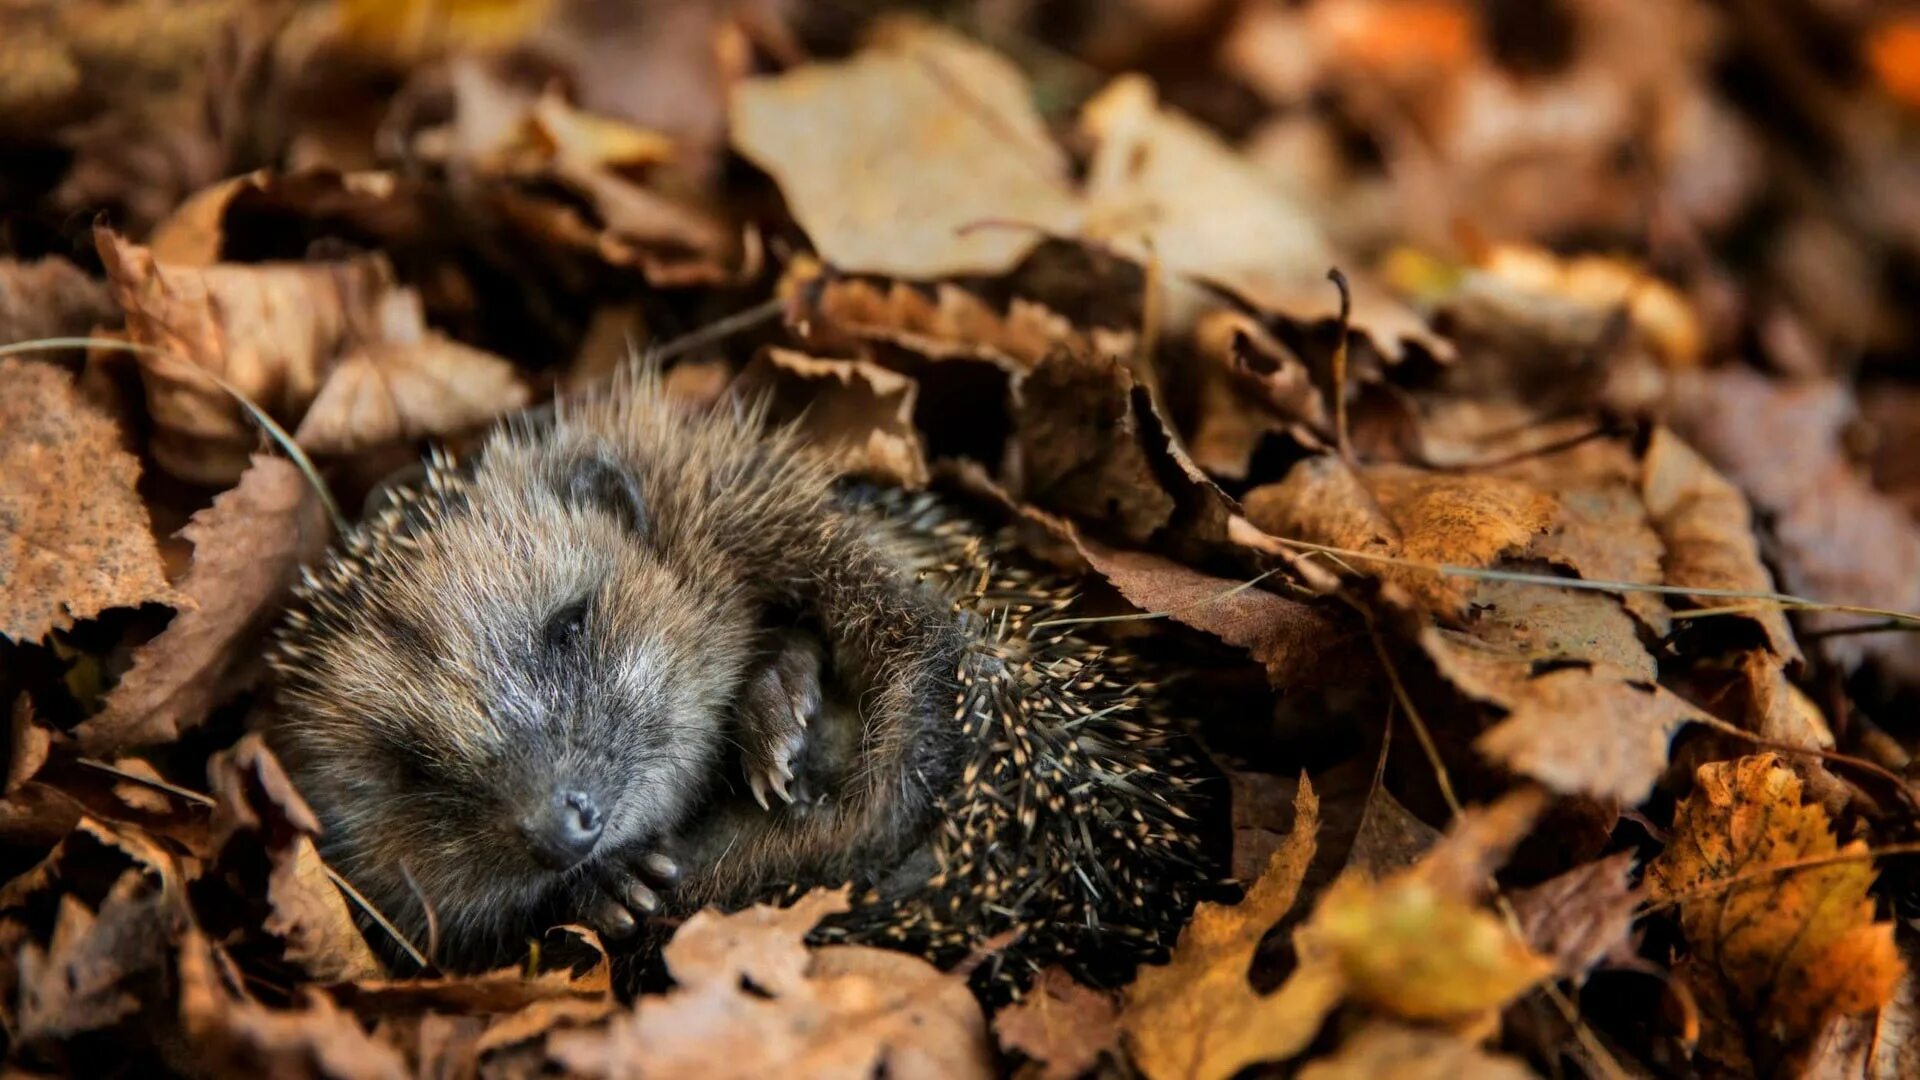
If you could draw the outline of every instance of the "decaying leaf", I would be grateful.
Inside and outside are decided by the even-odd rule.
[[[318,498],[299,469],[284,459],[256,456],[237,486],[195,516],[181,533],[194,544],[194,562],[177,587],[195,606],[181,611],[161,635],[136,650],[133,666],[104,700],[102,712],[75,728],[82,747],[89,753],[113,753],[132,747],[168,743],[200,723],[230,687],[230,675],[246,668],[243,643],[260,630],[264,620],[276,614],[278,600],[302,566],[323,550],[331,532]]]
[[[1143,541],[1172,518],[1176,502],[1159,481],[1145,447],[1132,392],[1135,382],[1127,367],[1112,358],[1089,354],[1056,353],[1050,356],[1017,384],[1015,414],[1017,456],[1010,470],[1015,478],[1009,486],[1018,496],[1041,506],[1108,523],[1128,540]]]
[[[1079,218],[1064,159],[1030,104],[1030,91],[1016,69],[992,52],[944,31],[909,23],[893,23],[865,52],[841,64],[818,64],[779,76],[745,81],[734,88],[730,105],[734,148],[775,177],[795,217],[826,262],[841,270],[917,279],[1008,270],[1049,234],[1072,234]]]
[[[1287,1058],[1305,1048],[1340,998],[1340,980],[1319,967],[1309,979],[1297,974],[1271,996],[1257,995],[1248,980],[1248,969],[1262,936],[1293,906],[1316,846],[1318,799],[1304,778],[1295,800],[1295,825],[1238,906],[1201,903],[1178,941],[1168,965],[1144,968],[1127,991],[1121,1026],[1134,1062],[1151,1078],[1227,1078],[1250,1064]]]
[[[29,643],[115,607],[177,603],[178,596],[168,585],[149,525],[148,512],[133,488],[140,472],[138,460],[122,448],[116,425],[82,401],[69,377],[56,366],[16,358],[0,358],[0,636]]]
[[[910,489],[924,487],[929,478],[924,449],[913,419],[919,388],[913,380],[868,361],[815,358],[796,351],[776,348],[766,352],[761,366],[748,374],[778,386],[788,381],[802,384],[805,388],[791,397],[804,403],[797,421],[805,439],[846,473]]]
[[[1002,1050],[1017,1051],[1040,1064],[1042,1080],[1074,1080],[1096,1065],[1103,1055],[1120,1051],[1120,1030],[1117,1004],[1113,996],[1078,984],[1062,968],[1054,967],[1042,972],[1021,1002],[997,1013],[993,1027]]]
[[[433,334],[414,338],[398,337],[358,352],[340,362],[314,397],[294,435],[303,448],[320,453],[345,453],[433,434],[453,433],[478,426],[494,417],[526,405],[530,396],[516,371],[501,359]],[[422,324],[417,311],[417,300],[409,299],[416,307],[415,314],[389,325],[403,336]]]
[[[1668,848],[1648,866],[1647,881],[1655,898],[1676,904],[1691,956],[1685,973],[1706,995],[1729,1002],[1746,1030],[1747,1056],[1758,1067],[1771,1070],[1819,1035],[1834,1018],[1875,1008],[1889,1001],[1904,971],[1890,923],[1874,922],[1874,903],[1867,893],[1876,874],[1862,841],[1840,844],[1820,806],[1802,803],[1802,782],[1786,762],[1771,753],[1703,765],[1695,776],[1696,790],[1681,804]],[[1809,859],[1823,864],[1790,871],[1783,868]]]

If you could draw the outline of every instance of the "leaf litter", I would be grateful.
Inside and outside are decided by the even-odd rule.
[[[1042,0],[882,11],[838,4],[606,5],[580,0],[27,3],[0,12],[0,575],[0,708],[11,724],[0,814],[0,1020],[13,1070],[324,1076],[1039,1075],[1231,1076],[1251,1066],[1305,1076],[1907,1075],[1914,1061],[1919,550],[1912,262],[1920,253],[1914,19],[1878,5],[1327,0],[1065,7]],[[843,474],[953,494],[1011,522],[1031,555],[1083,576],[1087,633],[1172,656],[1212,760],[1240,880],[1201,902],[1168,955],[1114,987],[1044,971],[1019,1001],[984,1010],[958,972],[882,950],[808,944],[813,926],[848,902],[834,892],[670,926],[658,985],[616,990],[610,952],[583,927],[530,928],[525,962],[476,976],[392,966],[435,945],[402,940],[317,853],[318,822],[248,723],[264,695],[261,638],[331,532],[320,480],[351,511],[392,471],[610,373],[635,348],[665,356],[668,392],[705,402],[757,391]]]

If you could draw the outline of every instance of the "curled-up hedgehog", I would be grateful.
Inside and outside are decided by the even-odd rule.
[[[854,907],[816,932],[823,938],[900,947],[952,964],[994,940],[975,984],[1009,987],[1056,960],[1095,982],[1118,979],[1169,943],[1218,857],[1201,808],[1205,772],[1140,662],[1074,632],[1071,585],[1014,557],[1010,541],[938,499],[844,483],[755,408],[681,409],[642,373],[600,394],[503,427],[466,463],[437,455],[304,579],[269,651],[277,688],[267,736],[322,821],[325,857],[415,942],[434,937],[438,965],[464,970],[512,960],[547,925],[583,921],[611,940],[630,938],[649,917],[779,898],[816,885],[852,884]]]

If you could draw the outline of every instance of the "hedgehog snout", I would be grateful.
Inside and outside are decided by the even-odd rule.
[[[518,821],[518,829],[535,861],[550,870],[565,871],[585,860],[597,846],[605,827],[605,816],[598,803],[591,794],[575,786],[560,784],[543,800],[523,814]]]

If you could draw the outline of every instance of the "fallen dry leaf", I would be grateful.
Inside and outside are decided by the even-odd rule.
[[[299,469],[284,459],[257,456],[238,484],[194,516],[180,534],[194,544],[194,561],[177,589],[195,605],[178,613],[164,632],[135,651],[132,667],[106,696],[100,713],[79,725],[74,733],[87,753],[111,754],[135,747],[168,743],[203,722],[211,708],[233,689],[233,676],[246,668],[238,645],[261,632],[263,621],[276,615],[281,594],[291,585],[300,568],[321,552],[332,533],[317,495]]]
[[[86,405],[63,370],[45,363],[0,357],[0,635],[18,642],[34,642],[112,608],[181,602],[168,583],[150,529],[147,511],[135,491],[139,461],[123,449],[116,425]]]
[[[1334,319],[1340,296],[1325,276],[1343,261],[1315,221],[1216,136],[1191,119],[1159,104],[1151,83],[1139,76],[1124,76],[1086,105],[1080,120],[1082,131],[1097,144],[1086,181],[1087,235],[1113,244],[1142,261],[1165,267],[1170,327],[1190,327],[1204,301],[1182,277],[1218,284],[1242,296],[1263,311],[1301,323]],[[1451,348],[1416,315],[1347,266],[1353,297],[1351,324],[1384,357],[1399,358],[1409,345],[1435,356],[1451,356]]]
[[[1663,428],[1655,430],[1644,457],[1642,494],[1653,525],[1667,549],[1663,564],[1668,584],[1769,593],[1775,589],[1772,576],[1762,561],[1754,535],[1751,509],[1740,492],[1673,433]],[[1798,664],[1802,656],[1784,615],[1778,608],[1764,607],[1742,617],[1756,623],[1765,635],[1765,644],[1783,661]],[[1726,606],[1726,600],[1705,597],[1695,599],[1698,607]]]
[[[685,922],[665,949],[665,961],[677,984],[673,992],[637,999],[633,1012],[617,1017],[603,1029],[560,1032],[549,1040],[549,1056],[577,1074],[601,1077],[677,1076],[752,1077],[779,1071],[802,1075],[991,1076],[991,1052],[979,1006],[960,978],[942,974],[916,957],[857,946],[838,946],[809,951],[802,939],[822,917],[847,908],[845,890],[812,892],[786,909],[761,904],[730,916],[706,910]]]
[[[311,839],[320,832],[320,823],[259,736],[250,733],[230,750],[209,762],[210,785],[216,801],[213,829],[216,859],[232,867],[237,893],[257,903],[264,900],[263,929],[285,943],[286,956],[316,979],[330,982],[375,977],[385,970],[357,929],[345,897],[331,879]],[[267,867],[264,889],[247,868],[258,864],[240,853],[242,848],[263,853]]]
[[[1121,362],[1094,354],[1054,353],[1019,381],[1015,388],[1015,457],[1009,466],[1011,490],[1022,500],[1087,519],[1107,523],[1130,541],[1142,542],[1172,519],[1176,502],[1161,484],[1143,442],[1142,421],[1134,406],[1134,376]]]
[[[1298,973],[1271,996],[1258,995],[1248,981],[1248,969],[1262,937],[1293,906],[1316,845],[1318,799],[1304,778],[1295,799],[1295,824],[1238,906],[1200,903],[1165,965],[1143,968],[1127,991],[1120,1023],[1133,1061],[1149,1078],[1228,1078],[1249,1065],[1288,1058],[1306,1047],[1341,998],[1338,978],[1301,978]]]
[[[911,23],[893,23],[864,52],[840,64],[816,64],[775,77],[745,80],[733,89],[729,108],[734,149],[774,177],[795,217],[825,261],[839,270],[917,279],[1007,271],[1048,234],[1073,234],[1080,213],[1067,177],[1066,160],[1031,107],[1029,88],[1016,69],[991,51],[942,30]]]
[[[1424,565],[1489,566],[1501,556],[1523,550],[1555,521],[1559,507],[1550,496],[1524,483],[1493,476],[1434,472],[1395,465],[1380,465],[1357,470],[1334,455],[1319,455],[1298,462],[1281,482],[1253,489],[1245,498],[1248,520],[1271,535],[1407,560]],[[1453,617],[1464,606],[1470,585],[1429,570],[1357,559],[1356,570],[1394,583],[1442,616]]]
[[[1353,634],[1339,626],[1323,611],[1308,604],[1191,569],[1162,556],[1113,548],[1076,533],[1073,542],[1091,566],[1141,612],[1167,612],[1172,619],[1244,650],[1267,671],[1269,680],[1275,687],[1300,685],[1317,674],[1325,677],[1324,663]]]
[[[1802,782],[1782,758],[1770,753],[1703,765],[1695,775],[1696,789],[1680,806],[1668,847],[1649,865],[1647,879],[1654,898],[1676,904],[1693,962],[1683,970],[1688,980],[1711,980],[1701,991],[1732,1003],[1744,1028],[1749,1059],[1769,1072],[1811,1042],[1836,1018],[1888,1003],[1904,971],[1890,923],[1874,922],[1875,905],[1868,892],[1876,873],[1870,859],[1859,857],[1788,872],[1767,872],[1796,862],[1866,853],[1864,842],[1838,843],[1824,809],[1802,803]]]
[[[783,418],[798,410],[796,422],[805,440],[832,461],[841,472],[911,489],[923,488],[929,479],[925,451],[913,420],[919,388],[914,380],[868,361],[815,358],[792,350],[775,348],[766,351],[759,366],[749,369],[746,378],[773,385],[778,403],[783,384],[798,383],[783,399],[805,403],[781,410]]]
[[[101,228],[95,239],[134,343],[159,351],[141,355],[141,370],[156,428],[150,446],[157,461],[171,473],[196,482],[226,485],[240,477],[259,436],[225,389],[199,372],[211,372],[284,424],[304,417],[302,444],[345,449],[417,434],[452,432],[528,402],[527,391],[505,361],[447,340],[426,328],[419,297],[397,285],[384,258],[366,255],[334,263],[166,265],[143,248]]]
[[[304,988],[296,1009],[270,1009],[252,998],[239,982],[231,961],[197,929],[184,935],[177,952],[179,1022],[190,1058],[200,1071],[225,1075],[322,1076],[369,1080],[401,1080],[412,1075],[398,1049],[374,1038],[318,988]]]
[[[1041,1080],[1072,1080],[1087,1073],[1106,1055],[1120,1052],[1120,1031],[1117,1002],[1112,995],[1077,984],[1065,970],[1054,966],[1041,973],[1020,1003],[1001,1010],[994,1018],[993,1028],[1003,1051],[1017,1052],[1040,1064]]]
[[[1609,958],[1630,954],[1629,937],[1641,896],[1629,881],[1635,860],[1632,852],[1621,852],[1568,871],[1534,887],[1511,893],[1510,900],[1523,932],[1537,952],[1555,959],[1557,974],[1582,981],[1588,972]]]
[[[1306,1064],[1298,1074],[1300,1080],[1454,1080],[1463,1076],[1481,1080],[1530,1080],[1536,1075],[1519,1060],[1486,1052],[1465,1036],[1375,1020],[1348,1037],[1332,1055]]]

